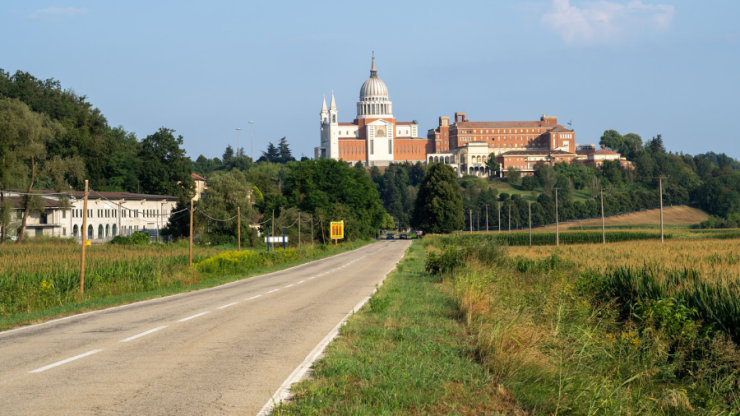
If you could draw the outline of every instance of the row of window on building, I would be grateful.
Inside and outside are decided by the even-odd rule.
[[[491,129],[485,130],[481,129],[479,134],[490,134],[494,133],[501,134],[507,134],[528,133],[541,133],[545,131],[542,129]],[[459,130],[460,133],[467,134],[478,134],[478,130]]]
[[[121,218],[138,218],[140,215],[145,218],[150,218],[160,216],[160,210],[141,210],[121,209]],[[97,218],[118,218],[118,211],[113,209],[87,209],[87,218],[94,218],[93,213],[97,213]],[[82,218],[83,214],[83,209],[72,209],[72,218]],[[66,211],[63,211],[63,218],[66,218]]]

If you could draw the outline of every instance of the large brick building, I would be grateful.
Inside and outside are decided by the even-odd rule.
[[[558,124],[557,117],[543,115],[538,121],[469,121],[464,113],[457,112],[451,125],[448,117],[440,117],[438,127],[428,131],[427,137],[434,147],[434,153],[427,155],[427,162],[441,162],[449,164],[461,175],[468,174],[483,176],[490,175],[486,163],[491,153],[495,155],[497,162],[501,164],[503,177],[509,167],[514,167],[526,174],[532,174],[537,163],[553,164],[559,162],[571,162],[578,159],[576,152],[575,131]]]
[[[339,122],[335,98],[333,92],[329,109],[324,98],[320,115],[321,131],[321,145],[315,148],[315,158],[330,158],[352,162],[360,161],[366,166],[385,166],[392,162],[409,162],[426,161],[426,155],[433,152],[432,143],[428,140],[418,136],[419,127],[417,121],[407,122],[397,121],[392,113],[392,103],[389,98],[388,89],[384,82],[378,77],[373,55],[370,76],[362,85],[357,106],[356,118],[351,122]]]

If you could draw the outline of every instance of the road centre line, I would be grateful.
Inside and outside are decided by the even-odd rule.
[[[315,278],[317,276],[313,276],[313,277],[308,278],[308,280],[311,280]]]
[[[30,373],[39,373],[52,368],[74,361],[99,352],[103,351],[103,349],[96,349],[83,354],[82,354],[54,363],[29,372]]]
[[[206,311],[183,319],[176,321],[179,322],[184,322],[194,318],[202,316],[209,313],[210,312]]]
[[[304,280],[300,280],[302,281],[297,282],[297,284],[300,284],[306,281]]]
[[[153,333],[162,329],[166,328],[168,326],[161,326],[144,332],[125,339],[120,341],[121,342],[128,342],[143,336]]]
[[[290,285],[283,287],[285,288],[289,288],[293,286],[294,286],[294,284],[290,284]]]
[[[262,296],[263,295],[258,295],[251,297],[244,300],[250,300],[258,298]]]
[[[231,306],[238,304],[238,302],[232,302],[234,303],[227,304],[217,308],[218,309],[223,309],[228,307]]]
[[[271,293],[275,292],[281,289],[276,289],[272,290],[265,293]]]

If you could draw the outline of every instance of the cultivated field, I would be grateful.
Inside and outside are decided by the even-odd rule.
[[[608,217],[604,219],[605,226],[619,227],[634,226],[637,228],[647,225],[659,227],[660,221],[660,209],[652,209],[643,211]],[[664,207],[664,226],[686,226],[698,224],[708,219],[710,216],[703,211],[689,206]],[[560,223],[561,230],[568,229],[574,230],[583,227],[601,227],[601,219],[597,218],[570,222]],[[555,225],[554,225],[536,229],[538,230],[555,231]]]

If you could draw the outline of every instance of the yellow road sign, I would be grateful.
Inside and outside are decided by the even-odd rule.
[[[343,220],[338,222],[332,222],[331,221],[330,226],[331,232],[330,230],[331,239],[343,239],[344,237],[344,224]]]

